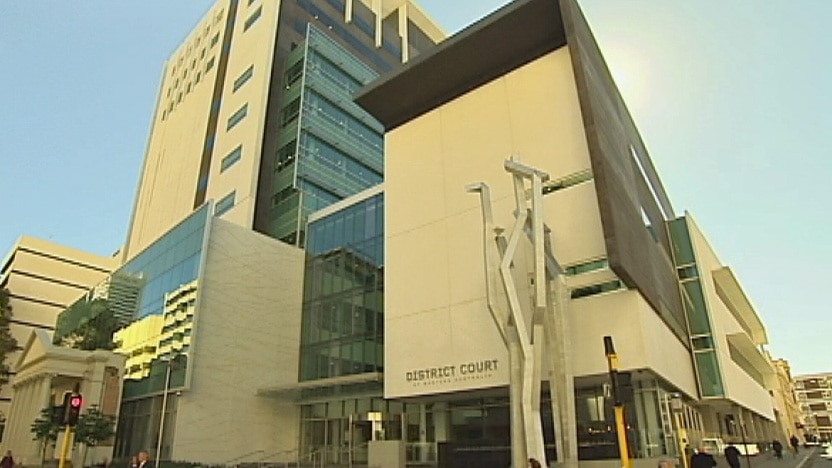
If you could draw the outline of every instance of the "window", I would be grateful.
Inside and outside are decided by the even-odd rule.
[[[215,58],[213,57],[207,62],[206,67],[206,73],[212,69],[214,65],[215,61]]]
[[[617,280],[610,282],[589,286],[573,289],[571,293],[571,298],[574,299],[590,296],[616,290],[621,289],[621,282]]]
[[[293,140],[288,143],[279,149],[277,153],[277,170],[280,171],[281,170],[294,161],[296,151],[297,141]]]
[[[299,80],[303,76],[303,72],[304,64],[302,60],[289,68],[286,73],[287,84],[286,85],[287,89]]]
[[[236,79],[233,85],[233,92],[235,92],[247,82],[253,75],[253,65],[252,65]]]
[[[300,110],[300,98],[297,98],[291,102],[282,110],[281,121],[281,125],[287,125],[298,117]]]
[[[227,130],[231,129],[244,119],[247,114],[247,104],[246,104],[237,111],[228,119],[227,126]]]
[[[608,262],[605,258],[603,259],[595,260],[571,266],[565,268],[565,274],[568,276],[572,276],[592,271],[608,268]]]
[[[232,191],[232,192],[224,197],[216,203],[214,215],[216,216],[220,216],[222,215],[233,207],[235,203],[236,191]]]
[[[230,153],[226,156],[225,156],[221,162],[220,172],[223,172],[232,166],[241,159],[242,153],[242,144],[236,148]]]
[[[249,29],[259,18],[261,16],[262,10],[262,6],[261,6],[245,21],[243,30],[245,31]]]
[[[212,47],[218,43],[219,39],[219,33],[217,33],[217,34],[213,36],[210,43],[210,47]]]

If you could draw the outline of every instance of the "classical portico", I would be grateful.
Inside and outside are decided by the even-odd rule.
[[[30,428],[33,421],[37,419],[42,409],[58,402],[62,399],[64,392],[71,391],[77,385],[84,398],[82,413],[95,404],[104,414],[117,416],[121,387],[125,356],[104,350],[86,351],[61,347],[53,345],[48,333],[42,330],[32,330],[19,359],[15,365],[16,375],[13,384],[13,402],[2,443],[2,450],[12,450],[17,462],[26,465],[39,465],[44,452],[41,442],[34,440]],[[103,445],[88,454],[88,461],[96,461],[100,458],[111,457],[112,446]],[[52,447],[47,447],[46,459],[53,458],[55,453]],[[73,461],[81,463],[79,452],[73,454]]]

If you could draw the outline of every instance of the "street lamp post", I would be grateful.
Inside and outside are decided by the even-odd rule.
[[[166,374],[164,388],[162,398],[162,403],[160,419],[160,423],[155,461],[157,467],[161,467],[161,451],[164,432],[165,418],[166,409],[169,390],[173,358],[168,358],[166,361],[167,364],[166,369]]]

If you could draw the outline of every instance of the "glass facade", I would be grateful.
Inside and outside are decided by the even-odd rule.
[[[680,217],[668,223],[673,253],[673,257],[681,292],[683,306],[687,320],[690,339],[694,355],[694,363],[700,392],[703,397],[724,397],[725,393],[719,361],[715,350],[711,323],[706,301],[696,262],[695,252],[688,227],[686,217]]]
[[[423,403],[407,403],[382,399],[379,385],[377,397],[352,398],[304,405],[301,412],[301,441],[303,458],[316,463],[346,465],[350,462],[358,465],[367,463],[367,445],[370,440],[401,440],[405,442],[406,458],[409,465],[435,466],[441,456],[445,466],[510,466],[510,412],[507,391],[490,392],[491,396],[470,396],[466,399],[447,402]],[[547,453],[550,458],[554,455],[554,434],[552,425],[543,425]],[[551,421],[551,403],[544,399],[542,409],[544,420]]]
[[[670,405],[671,392],[654,379],[634,382],[634,397],[632,402],[625,404],[625,415],[628,432],[627,436],[631,453],[637,458],[645,458],[665,456],[677,456],[678,450],[675,443],[676,437]],[[602,386],[577,388],[575,397],[579,459],[586,460],[617,459],[619,455],[613,403]],[[698,412],[686,426],[690,430],[702,429],[692,421],[699,421]],[[687,406],[685,411],[691,412]]]
[[[300,380],[304,381],[370,372],[383,372],[384,321],[383,312],[383,223],[384,203],[383,194],[378,194],[309,224],[309,236],[305,274],[301,347]]]
[[[134,323],[151,316],[163,316],[165,325],[157,335],[130,336],[131,343],[120,343],[123,348],[145,353],[149,351],[142,378],[125,380],[116,437],[115,457],[127,457],[142,449],[156,445],[159,426],[162,399],[166,389],[165,382],[169,374],[166,421],[172,423],[175,419],[177,404],[176,392],[170,391],[185,389],[189,360],[190,332],[195,314],[194,306],[200,277],[204,244],[213,204],[206,203],[125,265],[116,273],[142,279],[144,283],[133,319]],[[161,456],[169,456],[173,437],[173,423],[166,426]]]
[[[378,122],[353,102],[353,95],[365,85],[377,77],[377,73],[324,33],[310,24],[307,28],[304,46],[297,48],[289,57],[284,78],[287,84],[280,113],[281,130],[278,142],[273,182],[270,234],[288,243],[304,246],[306,237],[304,227],[309,214],[381,182],[383,178],[383,128]]]

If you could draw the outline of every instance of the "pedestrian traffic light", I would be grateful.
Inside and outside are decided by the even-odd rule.
[[[73,426],[77,424],[80,415],[81,407],[83,402],[82,395],[78,393],[70,393],[67,399],[65,395],[65,403],[64,410],[65,416],[64,421],[66,425]]]

